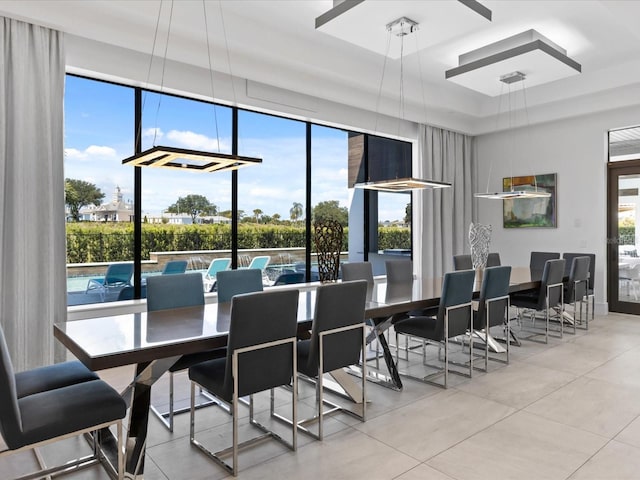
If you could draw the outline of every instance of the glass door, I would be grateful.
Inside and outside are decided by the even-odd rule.
[[[640,233],[638,229],[640,225],[640,160],[609,163],[608,238],[608,287],[609,309],[616,312],[636,314],[640,314]]]

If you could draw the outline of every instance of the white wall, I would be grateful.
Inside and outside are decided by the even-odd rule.
[[[606,311],[606,222],[607,132],[611,129],[640,124],[640,112],[637,107],[620,109],[498,133],[477,136],[478,191],[484,191],[489,177],[489,190],[501,191],[502,177],[549,173],[557,173],[557,228],[541,229],[503,229],[502,224],[502,203],[498,200],[477,199],[478,222],[492,225],[492,251],[500,252],[504,264],[519,265],[528,265],[530,252],[534,250],[565,252],[587,252],[596,254],[596,276],[595,280],[597,311]]]

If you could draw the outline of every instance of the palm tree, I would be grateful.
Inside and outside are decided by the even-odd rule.
[[[259,219],[263,212],[261,209],[254,209],[253,212],[255,217],[256,223],[259,223]]]
[[[296,221],[300,218],[302,217],[304,211],[303,208],[302,204],[297,202],[294,202],[292,207],[290,210],[290,216],[291,220],[295,222]]]

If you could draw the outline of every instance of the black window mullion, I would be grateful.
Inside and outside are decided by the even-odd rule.
[[[134,228],[133,232],[134,274],[134,298],[138,299],[141,298],[141,278],[142,272],[141,268],[142,260],[142,175],[142,171],[141,167],[134,167]],[[142,124],[142,92],[140,88],[135,88],[134,93],[134,140],[135,144],[134,147],[136,155],[142,151],[142,140],[141,136]]]

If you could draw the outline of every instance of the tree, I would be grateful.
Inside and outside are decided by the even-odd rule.
[[[271,216],[273,223],[280,223],[281,217],[281,215],[277,213],[274,213],[272,217]]]
[[[260,217],[263,213],[263,211],[262,210],[258,208],[259,209],[254,209],[253,212],[256,223],[259,223]]]
[[[217,215],[217,206],[213,204],[203,195],[191,194],[184,197],[179,197],[176,203],[169,206],[166,211],[173,214],[185,213],[190,215],[193,223],[196,223],[196,217],[202,215]]]
[[[294,202],[292,207],[290,210],[290,216],[291,220],[295,222],[301,218],[304,212],[302,204],[298,203],[299,202]]]
[[[338,200],[331,200],[318,203],[313,209],[313,215],[312,217],[314,222],[321,222],[329,220],[335,220],[343,226],[348,226],[348,209],[345,207],[340,207]]]
[[[70,213],[75,221],[79,221],[80,217],[79,213],[80,209],[91,204],[98,206],[105,195],[95,184],[81,180],[67,178],[65,181],[65,203],[69,208]]]
[[[411,203],[408,203],[405,209],[405,213],[404,222],[405,225],[410,225],[411,221],[412,213],[411,207]]]

